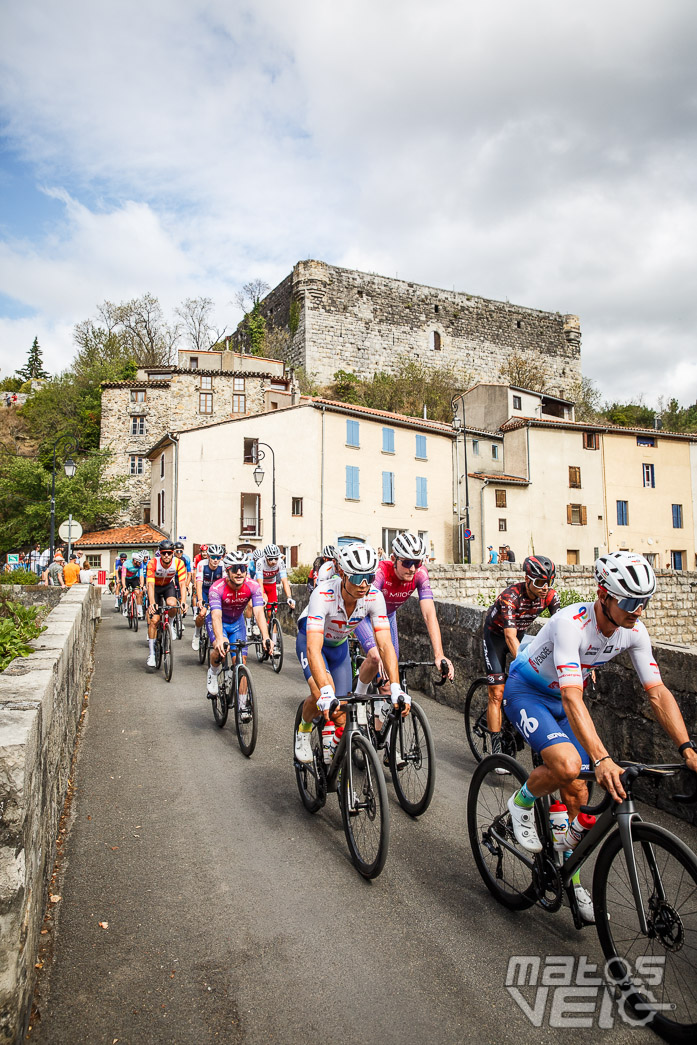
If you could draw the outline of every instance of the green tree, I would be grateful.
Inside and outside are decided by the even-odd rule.
[[[343,402],[348,402],[416,417],[426,416],[430,419],[450,423],[452,419],[452,398],[469,386],[470,374],[449,368],[430,368],[406,356],[397,358],[395,374],[377,372],[370,380],[361,380],[353,372],[340,370],[335,373],[333,383],[324,390],[327,396]]]
[[[35,337],[28,354],[27,362],[24,367],[16,371],[16,375],[24,381],[35,379],[45,379],[50,376],[43,366],[42,355],[42,351],[39,345],[37,336]]]
[[[656,415],[655,410],[638,401],[638,402],[621,403],[617,402],[605,403],[602,412],[603,416],[612,424],[624,427],[630,427],[653,428]]]
[[[584,376],[572,386],[569,392],[569,398],[575,403],[575,417],[577,421],[594,421],[602,418],[601,399],[601,394],[594,382],[591,378]]]
[[[515,351],[508,354],[505,364],[501,367],[500,377],[511,385],[521,388],[539,392],[544,391],[547,384],[548,376],[545,367],[541,364],[536,356],[519,351]]]
[[[238,331],[242,348],[254,355],[261,356],[265,354],[266,320],[261,311],[261,301],[270,288],[263,280],[257,278],[245,284],[236,296],[237,303],[243,310],[245,314],[242,320],[238,325]]]

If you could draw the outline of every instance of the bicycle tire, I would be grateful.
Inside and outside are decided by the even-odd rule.
[[[137,633],[139,628],[138,606],[136,602],[134,607],[133,626],[134,633]]]
[[[274,643],[274,648],[271,658],[273,671],[277,674],[282,670],[284,652],[282,632],[278,619],[274,617],[271,622],[270,636]]]
[[[532,872],[510,851],[499,846],[488,834],[495,820],[499,820],[508,841],[516,845],[506,805],[509,798],[527,778],[526,772],[514,759],[503,755],[492,755],[482,760],[477,767],[470,783],[467,804],[468,833],[473,856],[481,877],[491,894],[503,905],[512,910],[522,910],[530,907],[537,901],[532,882]],[[495,773],[497,767],[507,770],[505,776]]]
[[[165,628],[163,634],[163,645],[162,654],[164,677],[167,682],[171,681],[173,670],[173,655],[171,629]]]
[[[390,819],[386,786],[383,771],[375,751],[365,736],[357,731],[351,735],[344,752],[339,789],[342,820],[351,858],[359,873],[367,879],[373,879],[381,873],[387,858],[389,845]]]
[[[412,702],[410,713],[402,719],[402,758],[406,763],[397,767],[397,752],[399,745],[399,721],[395,720],[391,729],[389,745],[389,766],[396,795],[400,805],[410,816],[416,817],[422,814],[430,804],[434,793],[436,771],[435,750],[431,728],[425,713],[419,704]]]
[[[486,714],[488,705],[488,685],[486,677],[481,677],[474,680],[469,689],[466,697],[464,711],[464,719],[467,738],[470,749],[477,763],[491,753],[491,738],[489,733],[484,731],[487,726]]]
[[[201,630],[199,639],[198,658],[200,664],[203,664],[206,659],[206,657],[208,646],[208,637],[205,623]]]
[[[640,930],[619,832],[613,832],[603,844],[596,862],[593,880],[593,900],[598,937],[607,962],[607,969],[634,1015],[634,1025],[647,1024],[666,1041],[692,1043],[697,1039],[697,918],[695,897],[697,893],[697,857],[677,836],[656,825],[634,821],[631,828],[634,854],[649,932],[644,936]],[[647,972],[638,972],[639,985],[634,986],[631,970],[636,968],[637,958],[662,964],[662,982],[649,990],[650,998],[639,988],[647,986]],[[637,956],[629,956],[634,946]],[[671,1011],[671,1019],[662,1013]]]
[[[127,607],[127,617],[128,627],[131,631],[133,627],[133,609],[131,604],[131,600],[129,599]]]
[[[251,676],[246,666],[240,664],[237,670],[237,681],[234,710],[235,716],[235,725],[239,746],[244,756],[250,758],[256,746],[258,730],[258,710],[253,688]],[[240,683],[245,678],[247,683],[247,701],[245,712],[252,717],[244,717],[240,704]]]
[[[158,633],[155,642],[155,647],[156,669],[160,669],[162,662],[162,656],[163,652],[162,647],[162,632],[161,628],[158,628]]]
[[[266,658],[266,653],[260,638],[258,641],[255,639],[250,639],[250,645],[253,641],[255,648],[255,653],[257,662],[262,663]],[[253,628],[255,625],[253,623]]]
[[[307,811],[313,814],[319,811],[326,803],[326,780],[324,774],[322,746],[321,730],[314,723],[311,738],[313,753],[313,763],[299,763],[294,757],[294,764],[296,775],[296,780],[302,803]],[[303,702],[301,702],[296,713],[293,734],[293,744],[301,721]]]
[[[215,696],[209,695],[212,705],[213,714],[216,725],[220,728],[224,727],[227,721],[229,708],[226,677],[227,673],[223,670],[218,673],[218,691]]]
[[[175,626],[176,636],[178,640],[181,640],[183,635],[183,618],[181,610],[177,612],[175,620]]]

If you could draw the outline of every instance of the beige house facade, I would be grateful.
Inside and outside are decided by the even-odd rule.
[[[362,540],[386,550],[397,531],[408,529],[423,535],[432,559],[451,562],[454,535],[453,494],[453,431],[451,426],[316,398],[287,408],[189,430],[166,433],[147,453],[151,469],[150,514],[156,524],[183,541],[189,553],[202,543],[222,542],[229,548],[255,549],[273,541],[275,500],[275,542],[285,549],[289,564],[311,563],[323,545]]]

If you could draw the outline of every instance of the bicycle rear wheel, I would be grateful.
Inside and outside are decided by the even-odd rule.
[[[200,664],[203,664],[206,658],[208,647],[208,636],[205,624],[203,625],[199,639],[198,658]]]
[[[165,680],[168,682],[172,679],[173,665],[173,655],[171,629],[165,628],[163,634],[163,668]]]
[[[593,878],[593,899],[598,937],[607,962],[607,971],[617,985],[633,1015],[629,1021],[637,1025],[647,1024],[665,1040],[673,1042],[694,1042],[697,1038],[697,858],[680,839],[658,826],[634,821],[632,825],[632,845],[648,930],[647,935],[641,931],[619,832],[610,835],[598,855]]]
[[[158,631],[155,642],[155,647],[156,669],[160,669],[163,657],[163,633],[162,628],[158,625]]]
[[[315,813],[324,806],[326,799],[326,782],[324,774],[321,731],[314,723],[311,735],[311,742],[313,753],[313,763],[299,763],[294,757],[294,764],[298,788],[303,805],[311,813]],[[303,702],[301,702],[296,713],[293,736],[293,743],[301,721]]]
[[[348,740],[341,768],[341,778],[339,788],[343,824],[352,861],[362,876],[368,879],[376,878],[384,867],[388,852],[390,823],[386,784],[380,763],[372,746],[360,732],[354,732]]]
[[[397,719],[392,726],[389,745],[389,765],[397,798],[404,811],[415,817],[422,814],[428,807],[432,799],[435,783],[435,751],[431,729],[423,709],[417,703],[412,702],[409,715],[401,719],[401,740],[400,735],[400,723]]]
[[[242,752],[246,757],[250,757],[256,747],[258,726],[258,711],[250,673],[244,665],[240,665],[237,669],[237,681],[235,707],[235,724],[239,745]],[[242,682],[246,682],[246,694],[241,692]]]
[[[467,739],[474,758],[478,762],[491,753],[491,735],[487,729],[488,684],[485,676],[474,680],[470,687],[466,697],[464,712],[464,716]]]
[[[275,673],[280,673],[283,663],[283,638],[281,628],[278,619],[274,617],[271,622],[270,637],[274,643],[272,658],[272,667]]]
[[[225,669],[218,673],[218,690],[216,696],[210,695],[214,718],[217,726],[221,728],[225,726],[228,716],[228,686],[227,679],[228,673]]]
[[[532,872],[515,853],[504,847],[493,834],[494,832],[522,853],[516,842],[507,805],[509,799],[527,779],[527,774],[515,760],[507,756],[498,755],[485,758],[475,770],[469,788],[467,810],[469,839],[476,865],[487,888],[500,903],[511,909],[525,909],[536,903],[536,896],[532,883]],[[496,767],[507,769],[506,775],[496,774]]]

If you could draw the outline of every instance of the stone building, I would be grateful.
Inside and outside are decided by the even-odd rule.
[[[103,383],[100,447],[114,452],[107,474],[129,476],[123,493],[124,509],[118,521],[121,526],[150,522],[150,463],[145,452],[168,430],[201,426],[270,411],[297,400],[297,389],[289,372],[282,361],[224,351],[198,352],[180,351],[177,366],[141,369],[133,380]]]
[[[467,372],[472,380],[495,380],[505,362],[516,352],[541,365],[547,377],[545,392],[566,397],[581,376],[579,317],[543,311],[471,295],[332,266],[318,260],[298,261],[289,275],[262,300],[260,307],[270,329],[287,330],[290,339],[287,354],[288,365],[302,367],[322,384],[329,383],[339,367],[370,379],[377,370],[393,371],[397,359],[408,354],[410,358],[435,367],[450,367]],[[231,340],[239,348],[239,331]]]

